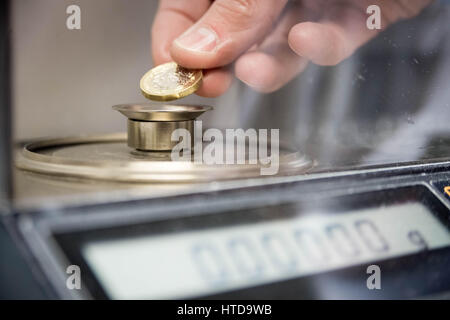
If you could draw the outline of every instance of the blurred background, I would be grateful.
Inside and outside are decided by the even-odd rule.
[[[13,15],[14,99],[15,137],[19,140],[41,137],[124,131],[127,125],[123,117],[110,108],[115,104],[147,101],[139,91],[139,81],[143,74],[152,67],[150,39],[150,32],[153,18],[158,4],[157,0],[98,0],[94,1],[86,0],[20,0],[12,2]],[[216,107],[215,116],[222,126],[231,127],[235,121],[231,109],[237,106],[234,89],[221,99],[203,99],[194,96],[183,100],[183,103],[207,103]],[[66,26],[66,8],[73,3],[81,7],[81,30],[68,30]]]

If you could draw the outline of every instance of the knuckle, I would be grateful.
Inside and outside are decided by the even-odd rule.
[[[216,1],[217,9],[221,14],[229,18],[240,18],[244,17],[248,18],[253,17],[256,13],[258,9],[258,0],[223,0],[219,1]]]
[[[407,18],[412,17],[418,15],[423,8],[423,4],[427,2],[422,0],[420,4],[417,3],[417,1],[410,1],[412,0],[407,1],[403,0],[399,0],[398,3],[400,10],[398,11],[403,11],[404,13],[404,17]]]

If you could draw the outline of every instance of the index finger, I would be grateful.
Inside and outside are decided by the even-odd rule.
[[[161,0],[158,9],[152,28],[152,53],[155,66],[156,65],[167,62],[172,61],[170,54],[170,48],[174,39],[180,35],[202,17],[203,15],[208,9],[211,3],[211,0],[197,0],[193,1],[179,0]]]

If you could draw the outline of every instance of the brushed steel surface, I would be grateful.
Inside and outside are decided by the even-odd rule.
[[[205,112],[214,109],[210,106],[194,105],[156,104],[148,103],[136,103],[134,104],[122,104],[113,106],[114,110],[118,111],[128,118],[133,120],[142,121],[180,121],[193,120],[195,119]]]
[[[170,151],[180,142],[176,141],[172,141],[171,137],[173,132],[177,129],[185,129],[189,131],[191,138],[190,146],[193,146],[194,128],[194,120],[184,121],[177,121],[163,122],[151,121],[153,122],[145,121],[137,121],[128,119],[128,146],[137,150],[146,151]]]
[[[137,183],[196,183],[240,179],[261,178],[261,162],[250,164],[247,158],[246,164],[224,165],[198,163],[191,161],[171,161],[169,152],[140,152],[126,147],[127,135],[122,133],[106,135],[42,140],[28,144],[16,155],[16,166],[21,169],[37,173],[54,176],[118,182]],[[299,174],[304,172],[313,166],[313,162],[301,153],[281,146],[278,164],[279,168],[278,176]]]
[[[177,129],[184,129],[188,130],[191,136],[190,148],[194,142],[194,120],[204,112],[212,109],[211,107],[205,106],[179,105],[132,104],[120,105],[113,106],[113,109],[118,111],[128,118],[128,146],[140,151],[171,151],[178,142],[172,140],[172,133]]]

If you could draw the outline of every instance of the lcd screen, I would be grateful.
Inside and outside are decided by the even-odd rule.
[[[111,240],[91,241],[84,244],[81,250],[84,258],[109,297],[116,299],[165,299],[201,296],[311,275],[357,265],[413,254],[421,251],[442,248],[450,245],[450,232],[422,203],[410,202],[383,207],[354,210],[339,214],[323,212],[295,216],[288,219],[210,228],[167,234],[160,234]]]

